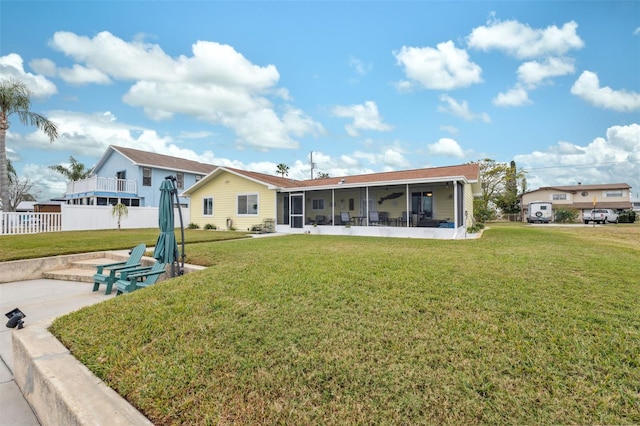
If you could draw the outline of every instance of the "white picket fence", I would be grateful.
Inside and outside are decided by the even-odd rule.
[[[62,218],[60,213],[25,213],[1,212],[2,218],[0,222],[0,235],[11,234],[30,234],[44,232],[57,232],[62,230]]]
[[[117,218],[113,215],[111,206],[61,205],[61,213],[22,213],[0,212],[0,235],[29,234],[51,232],[108,229],[117,229]],[[129,207],[127,216],[122,216],[120,220],[121,229],[158,228],[158,207]],[[189,222],[189,208],[181,208],[185,228]],[[178,209],[174,209],[176,227],[180,226]]]

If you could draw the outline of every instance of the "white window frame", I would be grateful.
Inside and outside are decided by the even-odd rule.
[[[244,193],[242,194],[238,194],[236,200],[236,212],[238,216],[255,216],[259,215],[259,193]],[[242,213],[241,214],[240,205],[241,198],[245,198],[246,208],[246,212]],[[252,210],[250,202],[251,202],[250,197],[255,197],[255,212]]]
[[[208,197],[204,197],[202,203],[202,213],[204,217],[212,217],[214,214],[214,199],[213,195]],[[210,201],[210,212],[208,215],[207,210],[207,204],[209,199]]]
[[[568,200],[567,194],[565,193],[556,193],[552,194],[552,200],[555,201],[564,201]]]
[[[603,195],[604,195],[605,198],[609,198],[613,197],[618,198],[623,197],[624,191],[622,190],[607,190],[609,191],[605,191]]]
[[[143,186],[148,187],[152,186],[152,169],[149,167],[142,167],[142,182]]]

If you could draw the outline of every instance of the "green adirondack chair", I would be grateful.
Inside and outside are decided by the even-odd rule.
[[[123,271],[120,278],[116,282],[117,291],[116,295],[119,295],[123,293],[129,293],[138,289],[148,287],[156,283],[160,276],[165,273],[167,264],[165,263],[156,262],[151,268],[145,268]]]
[[[93,291],[98,291],[100,284],[106,284],[106,290],[105,294],[109,295],[112,291],[112,287],[118,277],[117,274],[125,270],[134,269],[141,266],[140,261],[146,250],[146,244],[140,244],[132,249],[129,259],[127,261],[98,265],[96,274],[93,275],[94,284]]]

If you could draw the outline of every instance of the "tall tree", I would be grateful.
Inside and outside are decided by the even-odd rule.
[[[289,168],[290,167],[283,163],[281,163],[277,165],[277,173],[281,175],[283,177],[288,176]]]
[[[84,164],[80,163],[72,156],[69,157],[70,163],[68,166],[61,165],[57,165],[49,166],[48,168],[55,171],[60,174],[66,177],[70,181],[78,181],[86,178],[90,176],[93,171],[92,167],[88,170]]]
[[[36,197],[32,193],[34,183],[29,177],[22,178],[18,177],[17,173],[12,164],[11,160],[7,159],[7,164],[9,188],[8,187],[9,200],[6,211],[15,211],[20,202],[25,201],[36,201]]]
[[[323,172],[318,172],[316,176],[316,179],[325,179],[330,178],[330,177],[329,173]]]
[[[8,170],[6,151],[6,133],[10,125],[9,118],[11,115],[15,114],[23,125],[35,126],[46,134],[52,143],[58,136],[58,131],[57,126],[43,115],[30,111],[31,103],[30,98],[32,94],[24,83],[11,79],[5,79],[0,82],[0,197],[4,211],[14,211],[6,208],[10,206]]]
[[[480,176],[482,191],[482,195],[474,200],[474,214],[477,220],[483,222],[494,216],[496,207],[503,207],[504,202],[511,207],[516,208],[513,203],[517,203],[517,181],[524,181],[524,172],[516,170],[515,161],[510,165],[506,163],[501,163],[491,159],[484,159],[473,163],[480,165]],[[510,198],[515,193],[515,201]],[[511,194],[506,197],[505,194]]]
[[[519,213],[520,209],[518,195],[518,173],[515,161],[511,161],[509,167],[505,170],[504,183],[504,188],[501,194],[497,195],[495,202],[498,208],[499,208],[503,211],[501,212],[510,214]]]

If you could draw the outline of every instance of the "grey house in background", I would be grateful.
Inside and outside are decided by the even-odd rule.
[[[64,197],[66,204],[87,205],[113,205],[121,203],[131,207],[158,207],[160,193],[159,188],[161,183],[169,174],[177,177],[176,184],[179,194],[183,190],[193,185],[216,168],[216,166],[195,161],[123,147],[109,146],[94,168],[92,176],[86,179],[67,183],[67,190]],[[180,202],[183,207],[188,207],[189,198],[180,198]]]
[[[566,186],[556,186],[542,187],[538,189],[526,192],[521,195],[522,219],[525,222],[528,214],[528,205],[533,202],[539,202],[543,201],[552,203],[554,210],[560,208],[579,210],[580,214],[578,220],[582,221],[582,214],[589,211],[595,207],[612,209],[618,212],[631,209],[632,208],[631,197],[631,186],[625,183],[611,183],[607,184],[582,184]]]

